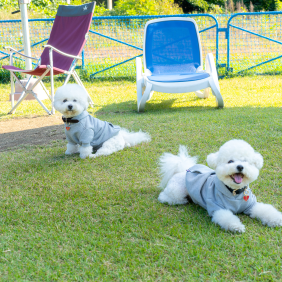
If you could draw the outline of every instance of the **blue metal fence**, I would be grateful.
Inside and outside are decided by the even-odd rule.
[[[187,15],[176,15],[180,17],[193,17],[199,28],[204,58],[211,51],[215,57],[219,72],[231,71],[238,73],[245,71],[251,71],[256,73],[275,72],[280,71],[281,45],[281,22],[282,12],[268,12],[264,13],[243,13],[228,15],[195,14]],[[173,16],[149,16],[93,17],[88,40],[83,52],[80,68],[84,70],[85,77],[106,77],[135,76],[135,58],[142,55],[144,25],[149,20],[162,17],[174,17]],[[8,21],[0,21],[0,66],[9,63],[8,54],[3,46],[11,46],[18,50],[23,50],[23,46],[20,20],[10,20]],[[31,47],[32,56],[39,57],[43,49],[42,46],[47,42],[53,23],[53,19],[29,19]],[[1,68],[0,75],[0,82],[9,81],[9,75]],[[24,61],[18,57],[17,64],[24,67]]]
[[[282,33],[281,29],[282,23],[282,12],[261,12],[259,13],[240,13],[232,15],[229,19],[227,25],[227,69],[232,71],[235,73],[249,72],[262,73],[272,73],[281,72],[282,42]]]

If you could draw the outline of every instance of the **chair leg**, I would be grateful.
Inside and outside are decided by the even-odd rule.
[[[137,96],[137,108],[138,112],[139,110],[138,106],[142,98],[143,90],[143,85],[142,68],[142,62],[140,57],[137,57],[136,60],[136,78]]]
[[[66,85],[68,82],[72,74],[73,73],[69,73],[66,78],[63,85]]]
[[[23,89],[22,93],[19,98],[16,104],[17,105],[13,105],[11,110],[7,113],[10,114],[14,114],[15,110],[28,94],[26,91],[30,81],[30,78],[25,86],[23,85],[18,77],[12,71],[10,72],[11,76],[11,91],[12,89],[12,88],[15,89],[15,86],[13,78],[15,78],[20,84],[24,90]],[[11,100],[12,99],[14,100],[14,95],[15,90],[14,89]],[[12,104],[14,104],[14,101],[13,101],[12,100]]]
[[[16,109],[19,105],[24,99],[24,98],[29,94],[25,92],[27,91],[23,91],[23,92],[18,101],[8,113],[8,114],[12,114],[14,113]]]
[[[51,47],[49,50],[49,56],[50,68],[50,72],[51,88],[51,102],[52,106],[51,110],[51,114],[55,114],[54,101],[54,83],[53,66],[53,50]]]
[[[221,96],[219,85],[217,72],[214,60],[212,53],[208,53],[206,57],[206,62],[205,60],[206,65],[205,67],[207,72],[209,73],[211,77],[210,82],[210,86],[213,94],[216,98],[216,102],[218,107],[221,108],[225,107],[224,106],[222,95]]]
[[[14,98],[15,88],[14,79],[11,71],[10,73],[11,87],[11,106],[13,109],[14,105]]]
[[[224,107],[224,104],[223,99],[218,86],[216,84],[212,78],[210,81],[210,83],[211,89],[214,96],[216,97],[216,101],[217,107],[222,108]]]
[[[39,82],[46,94],[49,98],[51,101],[51,95],[50,97],[49,92],[46,88],[42,80],[39,81],[41,82]]]
[[[200,98],[201,98],[205,99],[209,97],[209,88],[207,88],[202,91],[195,91],[194,93]]]
[[[47,108],[37,96],[33,91],[30,91],[30,92],[42,107],[47,113],[47,114],[51,115],[53,113],[47,109]]]
[[[54,101],[54,84],[53,71],[53,67],[50,71],[51,73],[50,77],[51,83],[51,105],[52,103],[51,110],[51,114],[55,114]]]
[[[147,101],[148,101],[152,98],[154,91],[150,91],[150,93],[149,97]]]
[[[143,79],[141,79],[137,81],[137,109],[139,112],[139,109],[138,104],[139,106],[141,99],[142,101],[143,91],[143,87],[144,87],[143,83]]]
[[[145,89],[144,94],[143,92],[143,96],[141,92],[141,98],[140,95],[138,96],[137,107],[138,112],[142,112],[144,111],[146,102],[149,100],[152,90],[151,92],[152,86],[152,84],[148,84]],[[140,91],[139,92],[140,94]]]
[[[90,105],[93,109],[94,103],[86,89],[83,84],[78,75],[74,70],[72,74],[73,76],[73,77],[78,84],[83,87],[87,94],[88,94],[88,98],[90,103]]]
[[[152,87],[152,86],[150,83],[145,89],[144,80],[144,79],[142,75],[142,61],[140,57],[137,57],[136,60],[136,76],[137,96],[137,111],[140,112],[140,111],[144,111],[146,102],[151,99],[152,96],[154,92],[155,91],[151,91]]]

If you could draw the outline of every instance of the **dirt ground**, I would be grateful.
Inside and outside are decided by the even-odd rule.
[[[0,152],[9,150],[13,149],[22,145],[34,145],[45,144],[49,143],[54,140],[64,140],[65,138],[63,122],[60,115],[53,115],[51,116],[46,116],[26,118],[23,119],[17,118],[5,121],[0,121]]]

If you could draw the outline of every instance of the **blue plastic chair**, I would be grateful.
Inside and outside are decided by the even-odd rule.
[[[217,107],[221,108],[225,106],[221,95],[218,81],[218,77],[212,53],[206,55],[205,70],[203,70],[202,52],[197,24],[193,19],[189,18],[172,17],[153,20],[147,22],[144,30],[143,59],[145,73],[142,70],[142,62],[140,57],[136,58],[137,103],[137,112],[144,111],[146,102],[152,97],[154,91],[166,93],[178,93],[195,92],[198,97],[203,98],[208,98],[209,94],[209,88],[211,88],[213,94],[216,98]]]

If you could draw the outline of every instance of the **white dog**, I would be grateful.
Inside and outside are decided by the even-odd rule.
[[[126,147],[130,147],[143,142],[149,142],[151,139],[150,135],[141,131],[137,132],[132,132],[93,117],[86,111],[89,105],[87,93],[84,88],[76,84],[68,84],[61,87],[56,91],[54,99],[54,108],[63,114],[63,120],[65,123],[65,128],[66,138],[68,142],[65,154],[70,155],[70,154],[79,153],[81,158],[91,157],[91,158],[103,155],[109,155]]]
[[[220,225],[223,229],[232,231],[245,232],[245,227],[240,220],[235,214],[243,212],[251,217],[260,219],[263,223],[271,227],[282,226],[282,213],[278,211],[271,205],[257,202],[255,196],[249,188],[249,184],[257,179],[259,172],[263,165],[263,159],[261,155],[255,151],[249,144],[242,140],[232,140],[227,142],[220,148],[218,152],[208,155],[207,160],[208,165],[215,170],[203,165],[196,164],[197,158],[188,156],[187,150],[184,146],[180,146],[178,155],[176,156],[166,152],[160,159],[160,167],[162,176],[162,180],[160,186],[165,189],[159,195],[158,200],[163,203],[167,203],[171,205],[187,203],[189,199],[206,209],[211,217],[213,222]]]

